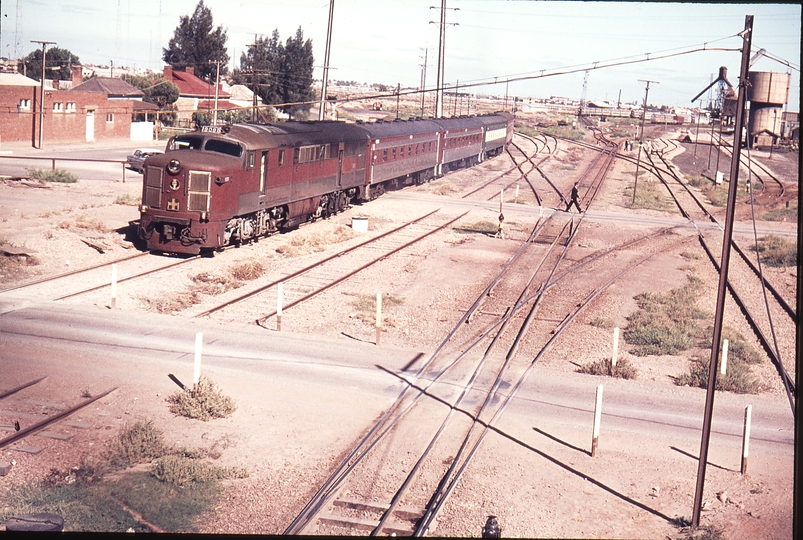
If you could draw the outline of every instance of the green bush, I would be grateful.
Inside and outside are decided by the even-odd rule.
[[[224,418],[229,416],[236,410],[236,406],[232,398],[223,395],[213,382],[202,375],[198,383],[188,390],[180,390],[168,397],[167,400],[170,404],[170,411],[181,416],[206,421],[216,418]]]
[[[59,183],[75,183],[78,181],[78,177],[72,173],[62,169],[54,169],[50,170],[44,169],[32,169],[28,171],[32,178],[45,181]]]

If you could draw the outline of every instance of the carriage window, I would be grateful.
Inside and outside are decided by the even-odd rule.
[[[408,145],[407,151],[407,155],[409,158],[412,154],[412,146],[410,145]]]
[[[419,144],[416,144],[415,149],[415,154],[418,155],[419,153]]]
[[[248,168],[254,168],[255,162],[255,152],[252,151],[248,153]]]
[[[259,189],[260,193],[265,193],[266,182],[267,176],[267,172],[268,152],[264,151],[261,155],[260,172],[260,185]]]
[[[387,161],[388,159],[388,151],[389,150],[385,149],[383,151],[383,161]]]
[[[284,158],[285,152],[284,150],[280,150],[278,156],[278,165],[281,166],[282,166],[284,162]]]

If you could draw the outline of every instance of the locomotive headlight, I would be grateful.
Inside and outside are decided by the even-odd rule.
[[[147,212],[148,210],[148,206],[146,205],[140,205],[139,211],[142,212]]]
[[[175,159],[174,159],[169,162],[167,166],[167,170],[169,173],[174,175],[179,173],[181,169],[181,165],[179,161]]]

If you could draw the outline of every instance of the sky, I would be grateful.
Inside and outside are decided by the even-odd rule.
[[[728,69],[728,80],[736,86],[740,69],[742,40],[739,36],[748,14],[755,16],[751,53],[763,48],[772,56],[794,65],[794,69],[764,56],[756,60],[752,70],[792,73],[788,110],[800,111],[801,7],[799,3],[730,4],[714,3],[541,1],[515,0],[447,0],[444,75],[448,85],[474,84],[473,93],[544,98],[553,96],[642,103],[649,79],[649,104],[690,107],[693,99],[717,77],[721,65]],[[1,0],[0,41],[3,58],[23,57],[39,46],[30,40],[54,41],[78,56],[81,62],[162,70],[161,56],[183,15],[192,15],[199,0]],[[420,86],[425,52],[427,56],[426,87],[433,88],[436,82],[440,12],[440,0],[334,0],[329,79],[415,88]],[[256,36],[270,36],[276,28],[283,42],[300,28],[313,44],[316,79],[322,78],[330,2],[326,0],[205,0],[215,23],[227,30],[230,68],[239,67],[239,58]],[[701,97],[706,105],[709,93]]]

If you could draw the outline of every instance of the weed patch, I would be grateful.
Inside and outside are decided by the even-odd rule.
[[[580,373],[626,379],[637,379],[638,372],[634,365],[625,357],[617,359],[617,365],[613,367],[611,359],[604,359],[584,365],[576,371]]]
[[[761,390],[758,382],[753,376],[747,364],[735,358],[733,362],[729,356],[726,376],[717,371],[716,390],[727,391],[742,394],[757,393]],[[675,385],[708,388],[710,358],[694,358],[690,359],[689,371],[678,376],[675,380]]]
[[[797,221],[798,217],[798,203],[796,198],[786,202],[786,206],[774,209],[767,212],[761,216],[761,220],[772,221]]]
[[[343,242],[352,238],[357,234],[349,227],[338,225],[334,229],[327,231],[315,231],[308,234],[293,234],[288,243],[280,245],[276,249],[277,252],[288,257],[294,257],[324,251],[327,246]]]
[[[368,313],[376,313],[376,295],[363,295],[351,302],[351,305],[355,307],[358,311]],[[390,309],[404,304],[404,300],[403,298],[388,294],[382,294],[382,306],[383,310]]]
[[[604,329],[611,329],[615,327],[615,323],[610,319],[602,317],[596,317],[587,323],[591,326]]]
[[[224,418],[229,416],[237,409],[233,399],[223,394],[212,381],[202,375],[198,383],[187,390],[180,390],[168,397],[167,400],[170,404],[170,411],[175,414],[189,418],[207,421],[216,418]]]
[[[162,432],[153,425],[152,421],[140,421],[122,431],[117,440],[113,441],[108,450],[109,462],[115,469],[122,469],[160,457],[166,453],[167,449]]]
[[[638,356],[674,354],[688,349],[695,345],[697,339],[704,337],[704,329],[700,326],[699,321],[710,317],[706,312],[696,307],[695,302],[701,286],[699,279],[690,276],[688,285],[661,294],[647,293],[639,294],[634,298],[640,309],[628,318],[629,325],[624,331],[624,337],[628,344],[636,345],[632,353]]]
[[[30,169],[29,173],[31,177],[40,180],[57,183],[75,183],[78,181],[78,177],[74,174],[62,169]]]
[[[770,235],[759,240],[758,245],[759,256],[762,263],[772,267],[785,267],[797,265],[797,246],[796,242],[778,236]]]
[[[120,205],[131,206],[137,206],[141,203],[140,197],[129,194],[120,195],[115,199],[114,204]]]
[[[217,467],[203,460],[177,455],[167,455],[158,460],[151,474],[158,480],[181,487],[185,487],[190,484],[197,483],[206,483],[226,479],[248,477],[245,469],[237,467]]]
[[[242,281],[250,281],[258,278],[262,276],[264,272],[263,266],[258,261],[246,261],[234,267],[231,271],[231,275],[235,280]]]
[[[79,215],[75,221],[75,226],[79,228],[89,230],[101,232],[107,232],[108,229],[106,227],[102,222],[96,219],[88,217],[84,215]]]
[[[674,206],[660,184],[649,182],[640,182],[636,190],[636,198],[633,202],[633,188],[629,187],[626,188],[624,194],[627,200],[625,207],[633,209],[649,209],[667,212],[672,211]]]

